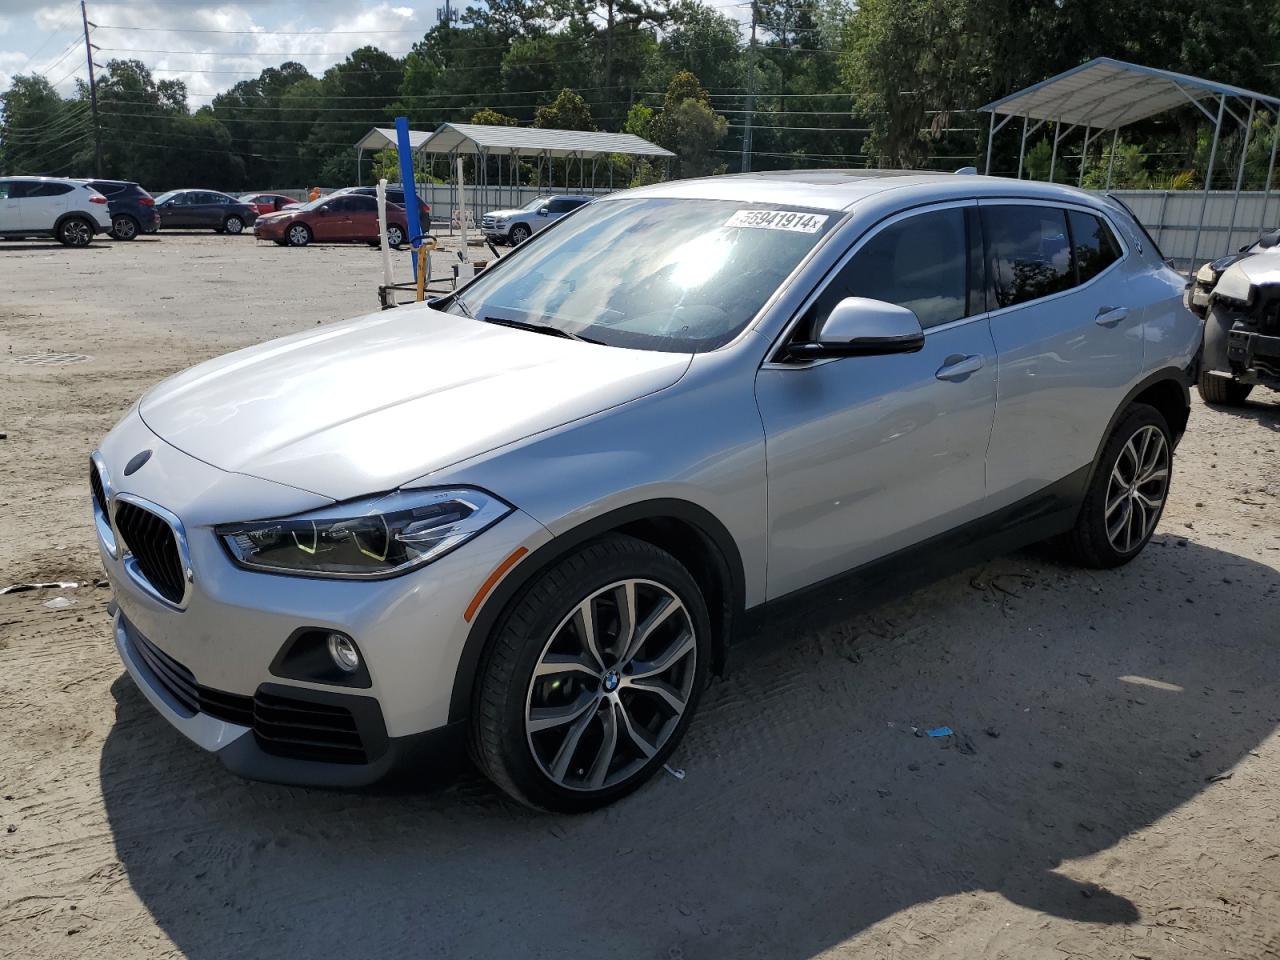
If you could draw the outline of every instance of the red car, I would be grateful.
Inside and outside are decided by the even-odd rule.
[[[347,193],[331,195],[258,218],[254,226],[255,237],[273,241],[280,245],[305,246],[312,242],[334,243],[349,242],[378,243],[379,237],[376,199],[364,195]],[[390,244],[397,247],[408,239],[404,207],[387,203],[387,237]]]
[[[259,215],[276,212],[290,206],[301,204],[297,199],[280,194],[270,193],[260,193],[256,194],[246,194],[239,197],[240,201],[254,207]]]

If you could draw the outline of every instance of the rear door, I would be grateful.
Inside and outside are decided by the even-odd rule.
[[[0,181],[0,232],[12,232],[22,229],[19,198],[26,188],[23,181],[12,180],[8,181]]]
[[[925,347],[916,353],[806,361],[765,363],[757,375],[756,394],[765,432],[768,484],[768,597],[777,598],[974,520],[984,513],[984,466],[996,401],[996,366],[980,276],[982,251],[975,202],[967,201],[899,214],[874,228],[854,246],[804,311],[793,338],[807,339],[814,327],[843,297],[862,296],[912,308],[925,330]]]
[[[981,201],[990,287],[991,330],[998,356],[1000,390],[988,461],[988,486],[993,510],[1039,492],[1091,464],[1110,419],[1141,369],[1143,354],[1142,312],[1126,282],[1123,263],[1128,254],[1120,232],[1102,215],[1088,208],[1022,201]]]
[[[375,198],[366,195],[354,194],[346,197],[347,215],[347,239],[373,242],[379,239],[377,215],[377,203]]]
[[[23,229],[42,230],[51,230],[61,215],[67,211],[69,196],[75,188],[70,184],[55,182],[33,181],[28,186],[25,197],[20,200],[21,221]]]

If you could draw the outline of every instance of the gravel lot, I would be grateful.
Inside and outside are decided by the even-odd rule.
[[[172,372],[230,349],[375,309],[379,258],[366,247],[282,249],[243,237],[169,234],[74,252],[48,243],[0,243],[0,444],[0,584],[73,580],[79,587],[0,595],[0,956],[35,958],[250,957],[762,957],[1255,958],[1280,956],[1280,408],[1268,394],[1239,412],[1195,407],[1162,526],[1142,558],[1118,572],[1079,572],[1040,549],[1002,558],[835,624],[787,626],[736,658],[731,676],[714,686],[673,764],[685,777],[663,776],[618,807],[580,818],[540,816],[516,807],[472,775],[445,787],[341,794],[240,782],[154,714],[120,667],[111,644],[88,505],[86,461],[97,440],[148,386]],[[14,362],[52,352],[89,358],[69,365]],[[911,729],[947,724],[956,737],[915,737]]]

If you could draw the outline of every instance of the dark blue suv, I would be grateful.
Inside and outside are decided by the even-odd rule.
[[[110,235],[116,240],[134,240],[140,232],[151,233],[157,229],[160,221],[151,195],[138,184],[133,182],[108,180],[88,180],[87,184],[107,197],[112,223]]]

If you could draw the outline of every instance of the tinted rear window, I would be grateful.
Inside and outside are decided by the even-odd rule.
[[[1061,208],[1014,205],[983,206],[981,214],[995,308],[1008,307],[1069,289],[1076,284],[1067,229],[1066,212]]]
[[[1087,282],[1120,258],[1121,249],[1112,231],[1099,217],[1071,209],[1068,215],[1079,283]]]

